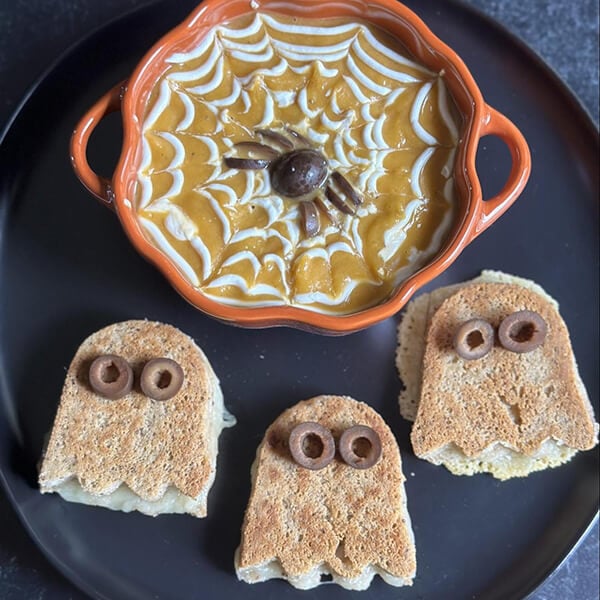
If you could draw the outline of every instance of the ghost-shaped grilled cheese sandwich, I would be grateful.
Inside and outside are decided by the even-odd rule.
[[[241,543],[236,553],[235,564],[238,578],[251,584],[273,578],[284,578],[297,588],[308,589],[321,584],[323,576],[348,589],[367,589],[376,573],[394,586],[411,585],[416,569],[415,545],[406,500],[400,453],[393,434],[380,416],[366,404],[342,396],[319,396],[297,404],[280,415],[267,430],[252,468],[252,490],[242,529]]]
[[[136,510],[149,515],[165,513],[187,513],[199,517],[206,516],[208,493],[215,477],[219,435],[224,427],[232,426],[236,421],[225,409],[219,382],[208,360],[191,338],[172,326],[155,322],[132,320],[111,325],[93,334],[83,342],[72,361],[67,373],[58,410],[39,473],[39,483],[42,493],[56,492],[67,500],[125,511]]]
[[[484,272],[481,277],[467,284],[440,289],[416,299],[408,308],[399,329],[398,369],[406,387],[400,398],[401,413],[414,422],[410,440],[416,455],[435,464],[444,464],[452,473],[468,475],[486,471],[502,480],[566,463],[576,452],[593,448],[597,442],[598,429],[587,393],[578,372],[567,329],[555,301],[533,282],[495,272]]]

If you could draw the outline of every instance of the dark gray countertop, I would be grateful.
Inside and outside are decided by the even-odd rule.
[[[30,0],[0,0],[0,130],[5,124],[32,82],[70,45],[98,26],[131,9],[146,4],[147,0]],[[528,0],[467,0],[470,4],[502,23],[538,53],[572,89],[598,125],[598,0]],[[81,594],[50,565],[24,531],[6,498],[0,489],[0,599],[26,599],[83,598]],[[591,600],[599,597],[598,568],[599,564],[598,523],[560,569],[533,595],[532,600]]]

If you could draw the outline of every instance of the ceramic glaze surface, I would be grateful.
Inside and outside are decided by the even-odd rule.
[[[346,19],[303,20],[272,14],[255,14],[239,17],[210,31],[192,50],[171,55],[167,71],[154,88],[143,123],[143,152],[135,211],[148,239],[170,258],[187,281],[207,296],[233,306],[298,306],[321,313],[346,314],[379,303],[402,281],[427,263],[441,249],[455,216],[454,164],[461,121],[441,75],[413,61],[404,48],[388,34],[370,25]],[[303,229],[298,202],[274,191],[268,170],[242,170],[225,167],[224,156],[235,154],[235,143],[261,140],[256,128],[284,132],[287,126],[302,134],[326,158],[329,173],[341,172],[365,200],[350,216],[329,205],[320,188],[308,200],[320,199],[328,210],[320,212],[320,232],[309,238]]]

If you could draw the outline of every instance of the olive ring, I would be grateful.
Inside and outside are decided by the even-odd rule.
[[[382,447],[379,435],[372,428],[362,425],[355,425],[345,430],[342,434],[339,441],[339,449],[342,459],[350,466],[356,469],[367,469],[375,465],[380,459],[382,452]]]
[[[453,343],[456,353],[462,358],[466,360],[474,360],[482,358],[490,352],[493,346],[494,338],[494,331],[492,325],[484,319],[479,318],[475,318],[467,321],[460,326],[456,332],[454,338]]]
[[[508,315],[501,323],[498,329],[498,338],[501,345],[508,350],[517,353],[525,353],[533,351],[537,348],[544,342],[547,332],[547,323],[539,313],[528,310],[521,310]]]
[[[89,384],[96,393],[108,399],[114,400],[121,398],[131,391],[133,384],[133,372],[130,365],[123,357],[115,355],[110,354],[98,356],[92,363],[89,368]]]
[[[313,422],[303,422],[293,428],[289,437],[289,448],[292,456],[296,463],[301,466],[311,470],[319,470],[327,466],[333,460],[335,453],[335,443],[331,432],[320,424]]]
[[[183,384],[184,376],[182,368],[178,363],[171,359],[162,357],[150,360],[145,364],[140,377],[140,386],[143,393],[148,397],[158,401],[163,401],[168,400],[177,394]]]

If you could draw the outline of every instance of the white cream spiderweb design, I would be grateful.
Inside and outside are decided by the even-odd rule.
[[[139,171],[140,191],[137,206],[140,222],[160,250],[169,256],[189,283],[223,303],[267,306],[289,304],[326,312],[347,301],[359,284],[379,285],[385,267],[397,261],[408,230],[429,200],[420,185],[421,174],[442,144],[421,124],[421,113],[435,85],[437,89],[437,104],[454,146],[459,136],[441,78],[384,46],[367,28],[353,23],[308,28],[280,22],[270,16],[258,14],[246,29],[216,28],[191,52],[170,57],[174,67],[161,82],[158,94],[144,122],[143,159]],[[282,122],[291,124],[324,151],[331,168],[347,175],[368,198],[354,216],[341,216],[339,227],[328,223],[315,238],[306,238],[301,228],[298,205],[274,194],[265,171],[241,171],[226,168],[222,160],[233,144],[226,130],[250,140],[255,128],[277,128]],[[411,131],[401,133],[400,144],[411,138],[414,158],[410,174],[410,199],[405,205],[403,218],[381,236],[377,253],[383,267],[374,272],[365,265],[361,221],[381,211],[380,177],[388,173],[386,158],[399,149],[384,138],[384,128],[396,103],[408,92],[411,97],[410,114]],[[303,261],[322,260],[333,270],[332,259],[337,252],[345,253],[363,267],[360,276],[339,281],[329,288],[300,292],[290,285],[294,267]],[[221,228],[221,243],[210,245],[203,239],[195,222],[177,201],[187,185]],[[409,264],[395,270],[398,281],[416,270],[439,248],[451,222],[452,210],[448,210],[427,251],[412,249]],[[200,144],[213,173],[203,182],[187,181],[185,140]],[[149,135],[158,136],[173,149],[170,164],[153,167]],[[446,146],[444,199],[452,206],[454,152]],[[169,132],[157,126],[174,101],[183,107],[183,117]],[[201,268],[195,270],[175,247],[173,240],[188,242],[200,258]],[[262,213],[261,225],[237,229],[238,215],[251,209]],[[194,133],[194,124],[199,113],[211,118],[215,128],[209,135]],[[316,106],[309,91],[316,80],[325,90],[326,106]],[[159,197],[154,193],[153,177],[170,175],[170,188]],[[248,91],[257,87],[264,100],[262,113],[254,111]],[[293,89],[278,89],[277,80],[285,73],[300,83]],[[246,300],[221,295],[228,286],[242,290]],[[164,230],[148,217],[148,213],[164,215]],[[243,277],[235,266],[249,265],[252,278]],[[234,74],[231,61],[244,64],[247,72]],[[383,76],[379,84],[369,74],[376,70]],[[241,197],[233,188],[244,178]],[[313,45],[302,43],[310,34]],[[296,115],[296,121],[289,123],[289,115]],[[294,43],[281,39],[292,35]]]

